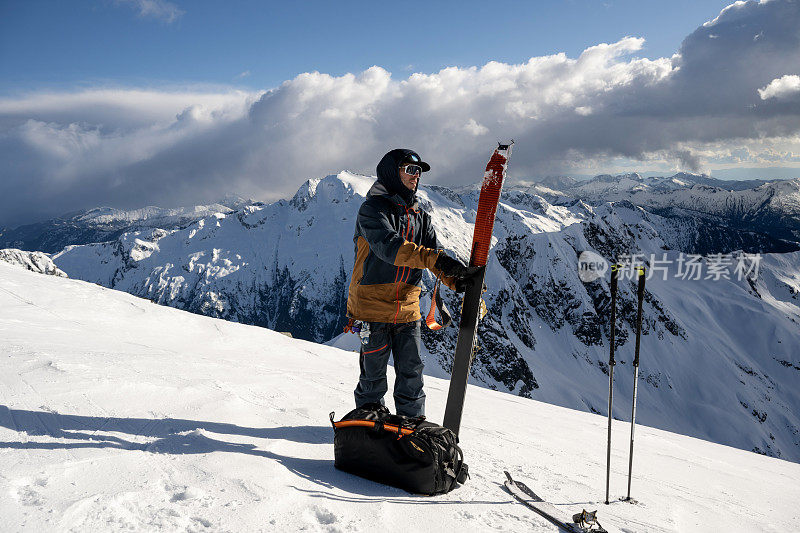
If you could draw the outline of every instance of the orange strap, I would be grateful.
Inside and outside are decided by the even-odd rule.
[[[444,304],[439,293],[440,280],[438,277],[431,297],[431,306],[428,314],[425,320],[427,327],[432,330],[436,331],[446,327],[451,323],[451,316],[447,308]],[[443,324],[436,323],[435,312],[438,306]]]
[[[338,422],[333,422],[333,426],[337,429],[345,427],[364,427],[375,428],[377,422],[365,420],[343,420]],[[414,432],[414,430],[409,428],[400,428],[399,426],[391,424],[384,424],[383,428],[388,431],[395,433],[399,431],[402,436],[408,435]]]

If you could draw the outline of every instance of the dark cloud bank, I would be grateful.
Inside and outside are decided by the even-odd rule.
[[[292,193],[303,180],[344,169],[371,174],[382,153],[395,146],[411,146],[432,163],[431,181],[442,183],[476,182],[494,141],[513,137],[517,142],[513,172],[518,176],[568,172],[588,162],[624,158],[641,161],[670,161],[683,170],[698,170],[709,153],[740,154],[744,145],[777,139],[790,145],[800,140],[800,87],[795,89],[795,76],[800,74],[800,2],[787,0],[733,4],[687,37],[674,57],[651,60],[635,57],[644,40],[631,37],[590,48],[574,59],[561,54],[533,58],[521,66],[491,62],[479,68],[449,68],[434,74],[416,74],[396,80],[380,66],[338,78],[318,73],[304,73],[271,91],[255,94],[236,92],[215,94],[124,90],[99,90],[67,94],[42,94],[0,101],[0,225],[13,225],[100,204],[121,207],[186,205],[203,202],[234,192],[269,200]],[[798,154],[783,152],[775,157],[794,162]]]

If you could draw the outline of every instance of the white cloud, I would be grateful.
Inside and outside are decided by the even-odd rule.
[[[736,1],[722,9],[719,15],[710,21],[705,22],[702,27],[707,27],[716,25],[720,20],[724,16],[730,16],[734,14],[733,11],[734,11],[745,6],[748,2],[741,0],[736,0]]]
[[[478,136],[487,134],[490,130],[488,128],[482,125],[477,123],[472,117],[464,126],[464,130],[473,135],[474,136]]]
[[[235,90],[227,90],[223,92],[213,92],[198,90],[151,90],[114,88],[116,89],[95,89],[77,92],[50,93],[37,93],[17,98],[0,98],[0,120],[23,119],[31,118],[62,124],[80,122],[101,125],[115,129],[128,129],[171,122],[179,112],[192,105],[200,105],[244,114],[249,106],[261,93],[251,93]]]
[[[293,193],[303,180],[346,169],[370,174],[385,151],[400,146],[414,148],[431,164],[430,183],[463,183],[477,180],[493,140],[513,138],[517,141],[511,173],[517,178],[637,163],[695,170],[729,158],[752,163],[776,158],[791,162],[800,149],[800,107],[777,98],[759,98],[765,80],[775,80],[787,72],[800,72],[800,3],[775,0],[766,3],[749,2],[729,9],[688,36],[675,56],[651,60],[635,56],[645,41],[632,37],[590,47],[574,59],[562,53],[532,58],[518,65],[493,61],[481,66],[395,76],[377,65],[360,73],[335,76],[317,72],[304,73],[267,92],[217,91],[95,90],[0,99],[0,158],[6,167],[0,185],[0,224],[23,217],[34,207],[46,206],[54,214],[99,204],[132,207],[148,204],[177,205],[205,201],[231,191],[267,200]],[[751,150],[754,156],[732,150],[778,137],[788,141]]]
[[[770,98],[781,98],[798,93],[800,93],[800,76],[796,75],[785,75],[780,78],[773,79],[766,87],[764,87],[757,90],[762,100],[766,100]]]
[[[163,0],[114,0],[117,5],[129,5],[135,8],[141,17],[146,18],[154,18],[169,24],[179,19],[186,12],[179,8],[176,4]]]
[[[750,168],[767,167],[778,165],[785,167],[800,166],[800,134],[788,136],[777,136],[768,138],[750,139],[746,138],[730,139],[706,143],[695,143],[691,145],[679,144],[680,148],[691,149],[693,154],[701,161],[704,170],[714,167],[736,165]]]

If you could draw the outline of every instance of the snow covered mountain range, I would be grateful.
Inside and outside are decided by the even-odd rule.
[[[170,230],[185,227],[196,221],[216,213],[229,213],[244,206],[256,202],[234,195],[230,195],[212,204],[177,208],[164,208],[151,206],[127,211],[106,207],[102,207],[69,214],[42,222],[20,226],[12,229],[0,229],[0,248],[14,248],[30,251],[40,251],[48,253],[58,252],[68,245],[82,244],[112,240],[127,232],[155,228]]]
[[[609,302],[607,277],[584,284],[578,276],[578,256],[590,250],[610,260],[638,253],[673,266],[649,280],[645,300],[639,418],[644,424],[800,462],[800,328],[800,255],[794,241],[725,226],[728,219],[711,213],[700,216],[662,216],[637,206],[627,197],[613,203],[593,203],[561,194],[546,196],[514,188],[502,196],[487,273],[489,315],[481,322],[472,383],[563,406],[600,413],[606,412]],[[68,247],[53,259],[70,277],[87,280],[188,311],[291,333],[296,337],[353,349],[357,345],[353,336],[340,335],[347,287],[353,259],[352,236],[355,216],[373,179],[344,172],[305,183],[293,198],[266,205],[248,205],[230,214],[217,213],[181,229],[127,232],[111,242]],[[429,186],[420,189],[421,204],[431,212],[442,247],[465,260],[468,256],[478,192]],[[726,252],[743,249],[765,253],[758,273],[736,278],[732,265],[745,263],[740,254],[731,255],[729,276],[705,278],[714,267],[713,257],[701,260],[702,278],[677,277],[683,253]],[[630,397],[635,289],[630,279],[620,283],[617,398]],[[447,377],[457,334],[451,327],[442,333],[424,332],[428,375]],[[781,182],[770,197],[792,219],[796,182]],[[452,311],[460,308],[454,294],[444,294]],[[700,186],[674,188],[677,197]],[[740,192],[707,192],[710,199]],[[710,210],[728,204],[699,201]],[[617,404],[614,416],[626,418],[626,410]],[[762,185],[743,196],[763,195]]]
[[[358,372],[357,354],[280,335],[272,331],[183,312],[81,281],[37,274],[0,262],[0,352],[5,356],[0,381],[0,513],[3,531],[363,531],[554,532],[556,528],[512,499],[501,486],[505,469],[553,502],[565,514],[598,509],[600,522],[611,532],[792,531],[798,522],[800,464],[762,456],[637,424],[631,503],[617,500],[626,493],[630,424],[615,420],[612,431],[611,504],[605,506],[606,418],[477,387],[468,387],[460,439],[472,477],[451,493],[435,497],[419,496],[335,470],[330,410],[340,417],[352,406],[352,388]],[[428,418],[441,422],[448,385],[446,379],[426,378]]]
[[[769,245],[773,251],[797,251],[800,240],[800,179],[765,182],[756,179],[748,182],[726,181],[685,173],[659,178],[645,178],[635,173],[615,176],[602,175],[588,181],[578,181],[566,179],[544,181],[528,188],[528,192],[541,195],[553,203],[570,202],[577,198],[594,205],[610,201],[627,200],[652,212],[666,216],[699,220],[734,230],[757,234],[772,241]],[[748,251],[763,251],[764,240],[743,248]],[[707,249],[699,249],[697,253],[714,253],[714,245]]]
[[[732,191],[751,189],[776,181],[776,180],[753,179],[745,180],[721,180],[706,174],[695,174],[684,172],[679,172],[670,176],[655,176],[645,177],[637,172],[613,175],[609,174],[597,175],[588,180],[580,180],[567,176],[551,176],[535,180],[538,184],[552,189],[565,191],[592,183],[597,184],[604,183],[614,188],[614,183],[627,182],[628,186],[633,181],[635,186],[658,189],[670,189],[690,187],[694,185],[705,185],[710,187]],[[620,189],[620,184],[615,186]]]

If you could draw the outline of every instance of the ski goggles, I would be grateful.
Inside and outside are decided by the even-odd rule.
[[[407,164],[400,167],[407,174],[414,176],[414,175],[421,176],[422,170],[422,166],[415,164]]]

